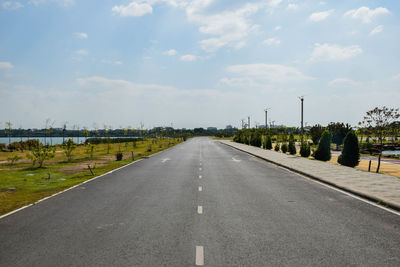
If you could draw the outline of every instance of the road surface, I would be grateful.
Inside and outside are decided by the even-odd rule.
[[[207,138],[194,138],[173,148],[109,174],[1,219],[0,224],[0,266],[220,266],[400,266],[400,216],[369,204]]]

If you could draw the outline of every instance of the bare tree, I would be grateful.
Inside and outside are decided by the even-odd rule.
[[[398,119],[400,118],[399,109],[392,108],[388,108],[384,106],[381,108],[377,107],[371,110],[366,112],[366,116],[364,116],[363,123],[369,127],[377,139],[379,145],[378,146],[379,150],[378,165],[376,172],[378,173],[380,168],[381,157],[383,149],[383,143],[390,131],[390,125]]]
[[[67,125],[68,123],[69,122],[65,121],[62,126],[62,130],[63,144],[65,143],[65,134],[67,129]]]
[[[45,121],[45,137],[44,142],[45,144],[43,145],[47,145],[46,138],[47,138],[47,134],[51,134],[51,133],[53,130],[53,126],[55,122],[56,121],[53,121],[49,118],[48,117]]]
[[[5,126],[6,126],[5,130],[8,134],[9,140],[9,146],[11,143],[11,138],[12,128],[13,124],[9,121],[7,122],[5,122]]]

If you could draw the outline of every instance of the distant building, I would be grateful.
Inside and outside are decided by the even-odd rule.
[[[233,128],[233,126],[231,125],[227,125],[225,129],[228,130],[232,130]]]
[[[217,131],[217,127],[209,127],[208,126],[207,131]]]

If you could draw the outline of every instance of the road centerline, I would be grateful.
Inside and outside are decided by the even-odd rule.
[[[196,266],[203,266],[204,264],[204,247],[202,246],[196,246],[196,253],[195,262]]]
[[[203,214],[203,206],[198,206],[197,211],[198,214]]]

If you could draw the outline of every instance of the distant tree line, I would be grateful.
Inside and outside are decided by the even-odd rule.
[[[233,137],[238,128],[226,129],[208,130],[203,128],[185,129],[175,129],[171,127],[156,127],[152,129],[145,129],[141,130],[125,128],[117,129],[112,129],[108,128],[91,130],[85,129],[65,129],[61,128],[43,129],[11,129],[13,128],[0,129],[0,137],[27,138],[35,138],[33,137],[41,138],[62,137],[66,138],[73,137],[85,137],[89,138],[106,137],[146,137],[150,138],[155,137],[183,137],[204,136]]]

